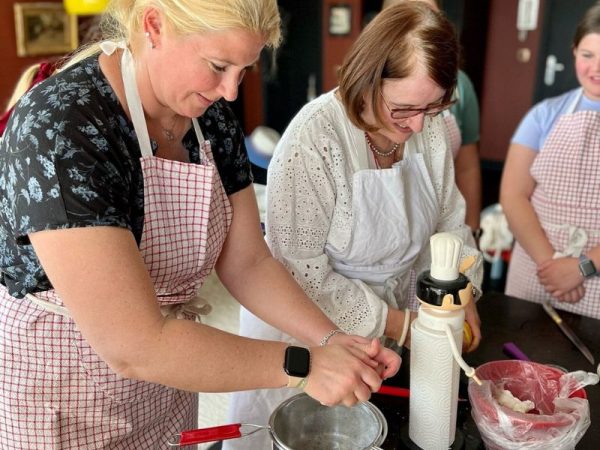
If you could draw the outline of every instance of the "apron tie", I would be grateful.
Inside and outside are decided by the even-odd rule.
[[[564,225],[557,228],[560,229],[568,229],[568,239],[565,248],[561,251],[556,251],[553,256],[553,259],[564,257],[569,257],[571,256],[577,258],[582,254],[583,249],[587,243],[588,239],[588,234],[584,229],[571,225]]]
[[[38,306],[47,311],[64,316],[65,317],[71,318],[70,314],[65,307],[49,301],[36,296],[28,292],[25,297],[33,303]]]
[[[186,319],[190,316],[192,316],[194,321],[201,323],[201,315],[207,315],[212,311],[212,306],[203,298],[197,295],[186,303],[182,303],[163,305],[160,307],[161,313],[165,318],[174,319]]]
[[[395,294],[395,290],[398,285],[398,281],[396,277],[391,277],[393,278],[389,278],[385,281],[384,288],[384,297],[387,301],[387,303],[395,306],[399,306]]]
[[[111,55],[118,49],[126,49],[127,47],[125,42],[123,41],[116,42],[114,41],[104,41],[99,44],[99,46],[103,53],[110,56]]]
[[[196,296],[189,301],[184,303],[169,304],[160,306],[161,313],[165,318],[176,319],[186,319],[191,315],[196,322],[201,322],[201,316],[210,314],[212,307],[206,300],[199,296]],[[43,299],[32,294],[26,294],[26,298],[36,305],[47,311],[64,316],[65,317],[72,318],[67,308],[47,300]]]

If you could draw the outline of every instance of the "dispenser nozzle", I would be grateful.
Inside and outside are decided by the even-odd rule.
[[[463,243],[461,239],[455,235],[447,232],[434,234],[430,239],[431,255],[431,263],[430,274],[432,278],[442,281],[451,281],[456,280],[459,276],[459,261],[462,250]]]

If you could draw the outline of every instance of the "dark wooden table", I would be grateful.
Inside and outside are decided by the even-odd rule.
[[[595,372],[597,368],[590,364],[545,313],[541,305],[513,298],[492,291],[485,294],[478,304],[478,308],[482,321],[482,331],[484,338],[479,348],[473,353],[464,355],[465,360],[474,367],[490,361],[509,358],[502,351],[503,343],[514,342],[533,361],[541,363],[559,365],[570,371],[583,370]],[[418,449],[408,438],[408,399],[392,397],[374,394],[371,401],[380,408],[386,417],[389,429],[388,437],[382,446],[384,450]],[[597,362],[600,362],[600,321],[559,311],[561,317],[591,350]],[[452,448],[474,450],[484,449],[479,433],[470,415],[470,406],[468,401],[461,401],[458,408],[457,437]],[[586,387],[587,396],[590,403],[591,425],[577,446],[578,450],[597,449],[600,443],[600,385]],[[410,356],[407,351],[403,356],[403,365],[398,375],[385,384],[409,387],[409,364]],[[462,374],[459,397],[467,399],[467,378]]]

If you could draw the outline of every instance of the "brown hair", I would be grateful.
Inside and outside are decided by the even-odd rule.
[[[431,79],[445,91],[444,102],[451,100],[456,83],[458,64],[458,43],[453,26],[443,14],[433,11],[428,5],[421,2],[403,2],[384,9],[366,27],[352,46],[345,58],[339,73],[340,79],[339,94],[350,120],[359,128],[369,131],[375,131],[383,126],[383,121],[379,113],[381,102],[379,93],[384,79],[389,78],[400,79],[410,76],[418,65],[422,65]],[[361,116],[364,106],[364,98],[371,98],[376,121],[376,127],[367,124]]]
[[[596,33],[600,34],[600,2],[597,2],[595,5],[588,9],[579,23],[576,29],[575,34],[573,40],[573,48],[577,48],[581,40],[587,35],[592,33]]]

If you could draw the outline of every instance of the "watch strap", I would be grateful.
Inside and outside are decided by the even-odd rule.
[[[307,377],[299,377],[289,376],[288,374],[288,380],[287,387],[303,389],[307,382]]]

